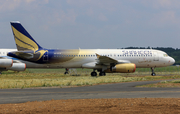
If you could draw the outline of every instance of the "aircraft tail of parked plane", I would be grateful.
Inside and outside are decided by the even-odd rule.
[[[14,37],[16,44],[17,50],[19,50],[15,54],[19,56],[16,58],[30,59],[30,61],[38,61],[44,54],[45,52],[46,54],[47,50],[44,50],[32,37],[21,24],[19,21],[13,21],[15,22],[11,22],[11,25]]]
[[[93,69],[93,72],[91,72],[91,76],[97,76],[96,70],[98,71],[100,76],[107,75],[104,73],[130,73],[135,72],[136,68],[151,68],[152,72],[151,76],[152,75],[155,75],[154,70],[155,67],[163,67],[168,66],[174,64],[175,60],[164,52],[159,50],[147,49],[46,49],[41,47],[31,36],[18,21],[12,21],[11,25],[18,51],[10,52],[8,53],[8,57],[9,56],[23,60],[45,65],[50,68],[52,67],[61,68],[86,68]]]

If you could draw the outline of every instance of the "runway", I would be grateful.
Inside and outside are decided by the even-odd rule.
[[[30,101],[41,101],[50,100],[55,99],[53,100],[68,99],[86,99],[105,98],[146,98],[144,97],[151,98],[180,98],[180,88],[139,88],[134,86],[148,84],[160,82],[161,81],[144,81],[142,82],[128,82],[124,83],[108,84],[102,85],[88,86],[82,87],[62,88],[48,88],[28,89],[0,89],[0,104],[15,103],[22,103]]]

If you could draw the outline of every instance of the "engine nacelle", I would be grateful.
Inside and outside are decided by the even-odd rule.
[[[110,72],[123,73],[131,73],[135,72],[136,68],[136,65],[132,63],[127,63],[123,64],[118,64],[113,67],[112,66],[110,70],[112,71]]]
[[[11,59],[0,59],[0,67],[5,68],[12,67],[13,63],[13,60]]]
[[[12,67],[6,68],[7,70],[20,71],[25,71],[26,69],[26,64],[24,63],[13,63]]]

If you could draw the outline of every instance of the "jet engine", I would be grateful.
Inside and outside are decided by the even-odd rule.
[[[25,71],[26,69],[26,64],[24,63],[13,63],[12,67],[5,68],[8,70],[19,71]]]
[[[122,64],[118,64],[114,66],[109,69],[105,70],[105,72],[110,73],[131,73],[135,72],[136,68],[136,65],[132,63],[126,63]]]
[[[124,64],[118,64],[113,67],[111,67],[111,71],[113,72],[124,73],[131,73],[135,72],[136,68],[136,65],[132,63],[128,63]]]
[[[26,64],[24,63],[13,63],[13,60],[11,59],[0,59],[0,72],[3,71],[11,70],[16,71],[24,71],[26,68]]]
[[[8,67],[11,67],[13,64],[13,60],[11,59],[0,59],[0,67],[6,67],[4,68]]]

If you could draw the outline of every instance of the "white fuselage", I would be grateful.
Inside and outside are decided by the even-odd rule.
[[[78,50],[80,51],[78,55],[71,55],[76,57],[73,59],[63,63],[59,64],[53,64],[57,66],[57,67],[64,68],[82,68],[83,66],[83,64],[94,62],[98,62],[97,58],[96,53],[102,56],[106,56],[119,61],[121,63],[127,62],[136,64],[137,69],[138,68],[142,68],[159,67],[165,67],[174,64],[175,60],[171,57],[166,54],[165,52],[157,50],[147,49],[109,49],[102,49],[86,50],[82,49],[84,50]],[[87,54],[85,53],[88,52]],[[51,66],[50,63],[49,65]]]

